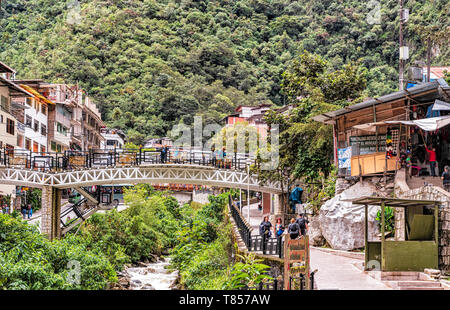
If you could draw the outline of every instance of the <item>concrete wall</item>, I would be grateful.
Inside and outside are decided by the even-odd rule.
[[[180,205],[185,205],[183,204],[187,203],[192,200],[192,193],[186,192],[173,192],[172,196],[177,199],[177,200]]]
[[[212,193],[205,192],[199,191],[195,191],[194,189],[192,196],[192,201],[197,202],[203,204],[205,204],[209,202],[208,197],[210,195],[212,195]]]

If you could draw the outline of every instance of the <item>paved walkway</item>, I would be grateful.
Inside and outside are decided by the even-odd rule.
[[[315,281],[319,290],[327,289],[350,290],[386,290],[391,289],[379,281],[364,273],[362,270],[357,268],[354,264],[362,264],[362,260],[350,258],[328,253],[312,248],[310,250],[311,259],[310,257],[311,270],[319,269],[315,276]]]
[[[318,268],[318,272],[314,275],[317,289],[350,290],[386,290],[391,289],[380,281],[373,278],[363,272],[362,269],[358,269],[354,264],[362,264],[363,260],[341,256],[324,252],[311,247],[310,254],[311,272]],[[252,204],[250,207],[250,223],[253,228],[252,235],[259,235],[259,225],[263,218],[263,212],[258,210],[258,204]],[[248,220],[248,208],[245,204],[242,209],[242,213],[245,219]]]
[[[254,204],[250,204],[250,220],[249,222],[253,229],[252,234],[253,235],[259,235],[259,226],[260,224],[263,220],[263,211],[258,210],[258,203]],[[242,208],[241,212],[244,218],[248,221],[248,208],[245,204]]]

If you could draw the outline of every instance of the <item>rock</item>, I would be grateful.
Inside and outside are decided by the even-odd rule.
[[[347,180],[344,178],[338,178],[336,179],[335,192],[336,194],[340,194],[341,192],[345,190],[351,186],[351,182]]]
[[[149,263],[142,262],[138,262],[137,265],[139,267],[147,267],[147,264]]]
[[[118,282],[118,284],[124,287],[128,287],[130,284],[130,279],[126,277],[122,277],[124,278],[120,278]]]
[[[145,290],[155,290],[155,288],[150,284],[146,284],[140,289]]]
[[[139,286],[142,285],[142,281],[141,281],[137,279],[133,279],[132,281],[131,279],[131,283],[134,285],[135,285]]]
[[[314,216],[309,219],[309,221],[310,221],[308,225],[308,233],[310,244],[314,246],[323,246],[326,242],[324,237],[323,236],[321,231],[320,226],[319,216]]]
[[[340,194],[329,200],[321,207],[319,214],[320,229],[323,236],[331,247],[338,250],[351,250],[365,247],[364,234],[365,229],[364,224],[365,219],[364,214],[364,205],[353,205],[348,201],[342,201],[367,196],[371,196],[376,193],[376,188],[372,182],[359,182],[344,191]],[[378,223],[375,219],[379,207],[375,206],[369,206],[368,210],[369,214],[369,240],[376,240],[376,236],[379,232]]]

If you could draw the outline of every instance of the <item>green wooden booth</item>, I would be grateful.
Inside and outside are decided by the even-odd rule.
[[[438,208],[441,203],[440,201],[422,200],[401,199],[377,197],[364,197],[352,200],[353,204],[365,205],[365,270],[373,269],[378,261],[382,271],[422,271],[426,268],[438,269]],[[405,225],[405,240],[399,241],[387,239],[385,231],[385,207],[405,208],[405,214],[404,219]],[[370,205],[381,206],[381,241],[368,241],[368,206]]]

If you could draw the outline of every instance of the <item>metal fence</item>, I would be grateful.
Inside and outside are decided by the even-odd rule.
[[[231,196],[229,196],[229,205],[231,212],[233,218],[235,222],[241,237],[249,251],[260,251],[264,254],[272,255],[276,255],[281,258],[283,258],[283,254],[284,242],[282,238],[271,238],[264,235],[263,236],[257,235],[252,235],[252,228],[250,224],[244,219],[239,209],[236,205],[232,200]]]
[[[13,168],[34,169],[46,171],[57,170],[73,170],[100,167],[110,167],[137,166],[151,164],[184,164],[208,166],[224,169],[244,170],[249,165],[254,163],[254,159],[248,154],[234,153],[221,156],[214,154],[210,151],[184,150],[173,148],[168,150],[166,155],[160,151],[140,148],[141,149],[115,149],[111,150],[99,149],[91,149],[87,151],[65,151],[60,153],[56,152],[38,152],[13,150],[4,148],[0,152],[0,165]]]
[[[289,286],[291,290],[314,290],[314,277],[317,270],[310,273],[309,282],[309,288],[306,283],[306,278],[304,274],[300,274],[296,276],[289,277]],[[255,286],[249,286],[245,285],[239,289],[241,290],[285,290],[284,284],[284,280],[273,279],[275,280],[265,282],[261,282]]]

